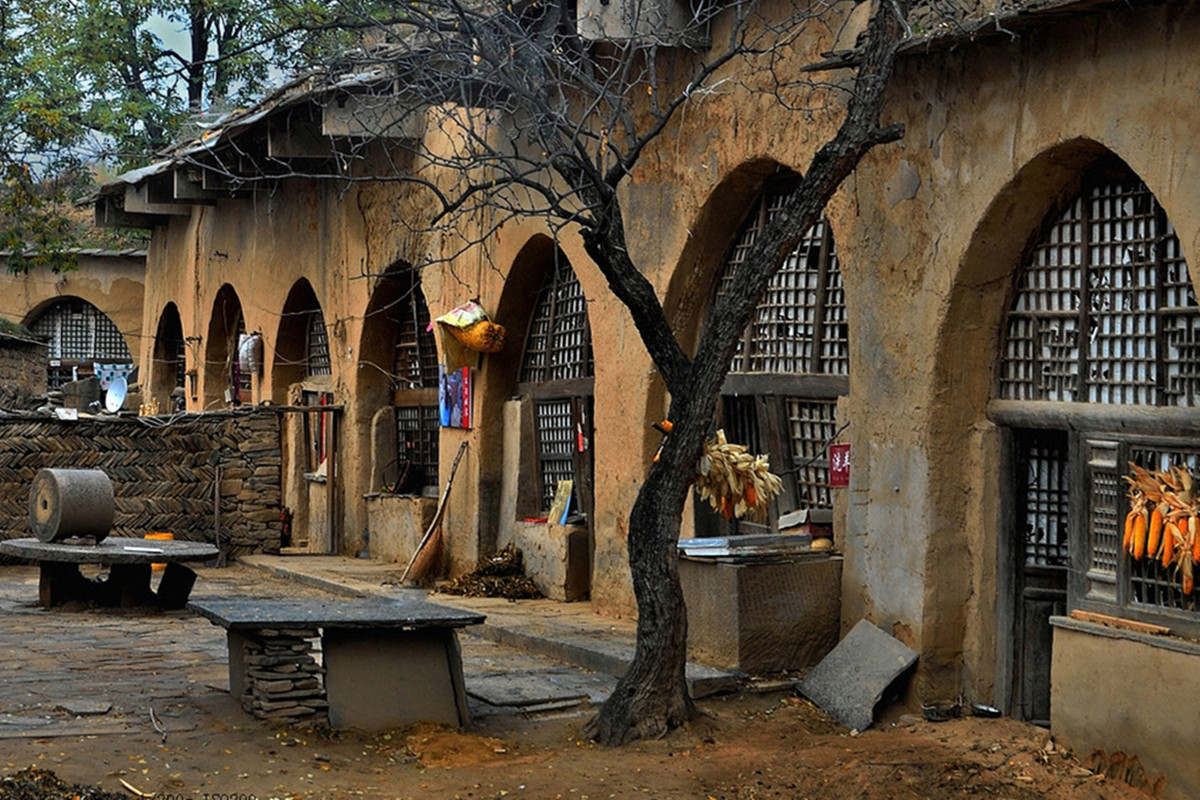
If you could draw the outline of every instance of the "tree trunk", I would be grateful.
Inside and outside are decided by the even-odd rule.
[[[872,147],[902,137],[902,126],[879,127],[879,119],[903,24],[903,9],[893,0],[878,0],[867,29],[867,41],[842,124],[836,134],[816,153],[796,192],[765,229],[733,279],[738,291],[726,294],[704,325],[694,358],[683,366],[676,351],[646,332],[655,333],[654,317],[662,311],[656,300],[645,300],[632,291],[617,294],[628,306],[672,396],[670,416],[675,425],[639,493],[630,516],[629,561],[639,616],[634,660],[585,733],[606,745],[619,745],[638,738],[659,737],[693,717],[696,711],[686,686],[687,616],[678,574],[677,543],[687,494],[695,476],[696,463],[738,340],[769,281],[802,236],[816,221],[829,199]],[[611,269],[624,263],[624,241],[617,231],[620,215],[613,213],[607,235],[585,236],[585,243],[613,285],[629,288]]]
[[[596,717],[589,722],[585,735],[611,747],[637,739],[658,738],[693,718],[697,714],[686,685],[687,616],[678,573],[676,545],[688,486],[680,490],[675,474],[693,474],[689,466],[668,464],[664,454],[639,492],[630,516],[629,553],[638,612],[636,648],[633,661]]]

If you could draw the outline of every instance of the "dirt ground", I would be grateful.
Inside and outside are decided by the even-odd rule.
[[[594,800],[605,798],[714,799],[804,798],[881,800],[980,797],[1016,800],[1119,800],[1149,796],[1119,780],[1096,773],[1092,754],[1072,754],[1055,747],[1046,731],[1004,719],[969,718],[933,723],[902,715],[855,736],[810,704],[786,692],[744,693],[701,700],[704,718],[662,740],[608,749],[580,739],[590,709],[548,716],[493,714],[479,718],[468,732],[428,726],[368,734],[276,725],[252,719],[225,690],[224,637],[220,629],[183,612],[141,615],[89,610],[45,612],[28,603],[37,573],[20,573],[20,580],[4,580],[6,566],[0,571],[0,777],[34,766],[66,781],[132,797],[183,798],[364,798]],[[113,707],[96,715],[77,706],[88,698],[106,699]],[[220,577],[204,581],[208,591],[221,592]],[[19,795],[4,793],[10,781],[0,780],[0,800]]]
[[[120,792],[126,784],[160,798],[568,798],[575,800],[610,798],[714,798],[721,800],[772,798],[856,798],[880,800],[980,797],[1065,800],[1143,798],[1148,795],[1093,773],[1074,755],[1053,749],[1045,732],[1007,720],[964,719],[935,724],[923,722],[852,736],[803,700],[777,695],[740,695],[709,700],[701,705],[709,716],[663,740],[609,749],[579,740],[583,716],[533,720],[491,717],[470,733],[426,726],[374,735],[330,735],[313,729],[272,727],[246,719],[236,705],[214,697],[195,710],[205,721],[194,730],[169,734],[163,743],[152,729],[141,735],[67,737],[6,741],[8,774],[28,765],[51,770],[65,780]]]

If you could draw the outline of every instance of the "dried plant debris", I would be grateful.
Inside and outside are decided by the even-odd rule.
[[[0,800],[59,800],[79,798],[87,798],[91,800],[129,800],[126,794],[103,791],[95,787],[69,784],[59,778],[51,771],[30,767],[0,778]]]
[[[473,572],[465,574],[442,586],[439,590],[447,594],[473,597],[497,597],[509,599],[534,599],[544,597],[531,579],[525,575],[521,550],[509,545],[492,555],[481,559]]]

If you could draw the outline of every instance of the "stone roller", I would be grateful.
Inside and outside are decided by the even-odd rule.
[[[30,526],[39,540],[48,544],[72,538],[92,538],[98,543],[107,537],[114,521],[114,493],[110,478],[102,470],[72,469],[41,469],[35,476],[31,489],[29,501]]]

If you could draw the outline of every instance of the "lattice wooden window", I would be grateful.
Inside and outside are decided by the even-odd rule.
[[[440,422],[439,411],[436,406],[398,406],[396,410],[397,432],[397,456],[399,468],[396,491],[400,492],[419,491],[422,487],[438,484],[438,470]]]
[[[544,509],[551,507],[559,481],[575,480],[574,456],[576,447],[575,422],[572,403],[569,399],[538,401],[534,406],[538,446],[538,459],[541,476],[541,493],[542,505]]]
[[[769,455],[773,470],[784,475],[787,488],[777,503],[780,513],[799,508],[832,508],[832,499],[828,486],[828,445],[836,434],[835,397],[848,391],[849,349],[845,296],[836,249],[829,223],[823,216],[805,235],[771,280],[738,347],[723,392],[724,425],[730,438]],[[736,290],[731,277],[735,267],[742,264],[766,223],[782,207],[794,189],[794,181],[784,180],[768,185],[740,231],[718,283],[717,297]]]
[[[849,366],[848,338],[844,292],[836,249],[827,220],[823,216],[806,234],[770,282],[731,366],[731,372],[770,374],[812,374],[847,375]],[[787,184],[767,190],[744,225],[728,259],[718,287],[718,296],[732,290],[731,277],[734,268],[742,262],[768,220],[788,198],[791,188]]]
[[[533,446],[538,464],[536,495],[545,511],[552,504],[559,482],[565,480],[574,481],[572,508],[582,511],[590,501],[590,487],[582,484],[590,478],[591,451],[588,446],[591,436],[589,409],[593,386],[594,365],[586,300],[579,282],[570,264],[560,253],[556,253],[555,262],[540,290],[526,339],[521,374],[521,392],[533,398]]]
[[[793,475],[797,491],[797,507],[818,508],[832,508],[832,497],[829,487],[829,474],[828,445],[836,435],[835,402],[787,398],[786,405],[789,439],[792,444],[792,461],[789,472]]]
[[[59,366],[48,366],[48,388],[56,389],[72,379],[72,367],[79,367],[86,374],[91,374],[94,362],[111,363],[131,363],[132,357],[123,337],[113,322],[95,306],[78,298],[70,298],[56,302],[30,325],[31,332],[48,340],[48,359],[61,362]]]
[[[1193,612],[1200,611],[1200,592],[1193,591],[1190,595],[1182,595],[1180,576],[1174,566],[1164,568],[1158,559],[1149,554],[1145,558],[1138,560],[1128,559],[1129,569],[1130,604],[1147,607],[1151,610],[1161,609],[1178,610]],[[1185,446],[1181,442],[1179,446],[1161,446],[1135,445],[1130,448],[1129,460],[1150,470],[1164,470],[1173,465],[1185,465],[1193,475],[1200,474],[1200,446]]]
[[[594,367],[586,302],[581,286],[569,262],[560,256],[550,277],[542,286],[526,342],[521,381],[535,383],[593,376]]]
[[[1026,265],[1009,315],[1000,378],[1000,396],[1007,399],[1161,406],[1193,406],[1200,392],[1200,315],[1176,234],[1161,207],[1141,181],[1129,176],[1090,184],[1052,223]]]
[[[330,355],[327,332],[322,313],[318,308],[308,314],[306,357],[306,376],[331,375]]]
[[[397,389],[438,388],[438,364],[434,335],[430,328],[430,315],[422,292],[414,287],[404,300],[396,305],[397,338],[393,367],[393,379]]]
[[[1065,439],[1054,436],[1043,436],[1036,439],[1026,439],[1018,456],[1021,473],[1019,521],[1024,547],[1024,562],[1031,566],[1065,566],[1069,561],[1067,528],[1069,491],[1067,448]]]

